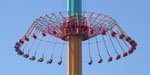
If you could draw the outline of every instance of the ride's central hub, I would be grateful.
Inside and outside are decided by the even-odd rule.
[[[74,36],[79,36],[83,41],[89,39],[88,33],[89,34],[93,34],[93,29],[89,27],[88,26],[86,22],[85,18],[68,18],[70,19],[66,19],[64,22],[62,27],[61,28],[63,35],[62,33],[62,38],[63,40],[67,40],[69,38],[67,37]]]
[[[34,30],[38,30],[43,33],[46,34],[48,34],[63,40],[66,41],[67,41],[68,37],[73,36],[77,36],[81,37],[81,40],[84,41],[91,38],[96,36],[99,35],[104,35],[109,31],[111,32],[116,29],[113,28],[117,28],[119,27],[116,21],[110,17],[106,15],[94,13],[88,12],[84,12],[83,11],[82,16],[77,15],[70,17],[67,16],[67,13],[69,16],[71,12],[59,12],[57,13],[47,14],[36,19],[31,26],[29,30],[25,36],[28,37],[31,33]],[[122,34],[122,31],[121,32]]]

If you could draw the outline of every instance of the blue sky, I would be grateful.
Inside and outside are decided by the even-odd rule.
[[[83,75],[149,75],[150,73],[150,55],[149,45],[150,39],[150,28],[149,30],[150,24],[149,26],[150,18],[150,0],[83,0],[83,11],[89,11],[106,14],[116,19],[116,20],[125,31],[128,35],[132,36],[137,42],[138,43],[138,47],[137,51],[133,54],[129,56],[118,61],[114,61],[110,63],[106,62],[100,65],[96,63],[95,63],[91,66],[87,65],[86,59],[87,60],[89,59],[85,57],[85,61],[83,61]],[[13,46],[15,42],[22,37],[30,25],[31,25],[32,21],[38,17],[47,13],[62,11],[66,11],[66,0],[0,0],[0,27],[1,25],[0,34],[0,75],[53,75],[65,75],[67,74],[66,59],[64,56],[64,61],[62,66],[58,66],[57,64],[49,65],[42,63],[41,64],[24,59],[15,54]],[[85,53],[89,53],[87,52],[85,51]]]

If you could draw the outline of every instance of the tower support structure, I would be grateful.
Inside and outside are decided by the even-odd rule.
[[[68,39],[68,51],[67,55],[68,59],[67,58],[68,62],[68,68],[67,72],[68,70],[68,75],[82,75],[82,39],[77,35],[73,35],[75,36],[70,36]],[[70,14],[67,16],[72,17],[76,17],[80,18],[82,15],[81,16],[82,10],[81,12],[82,8],[82,0],[67,0],[67,10]]]

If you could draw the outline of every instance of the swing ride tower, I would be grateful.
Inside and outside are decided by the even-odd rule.
[[[89,60],[88,64],[90,65],[92,64],[94,60],[92,58],[91,51],[95,51],[91,49],[97,49],[97,53],[93,56],[98,56],[98,64],[101,64],[105,59],[109,62],[111,62],[115,59],[118,60],[131,54],[136,50],[137,46],[137,44],[134,39],[133,39],[128,35],[125,32],[114,19],[106,15],[92,12],[88,12],[82,11],[82,0],[67,0],[67,12],[59,12],[55,13],[47,14],[38,18],[34,20],[32,24],[28,30],[20,40],[16,42],[14,47],[17,54],[24,57],[25,58],[29,58],[29,60],[34,61],[38,58],[37,62],[41,63],[45,61],[48,57],[48,60],[45,62],[48,64],[52,64],[54,60],[54,54],[56,53],[56,49],[61,49],[60,44],[62,44],[62,48],[60,52],[61,52],[59,60],[57,64],[61,65],[63,61],[63,52],[66,45],[67,47],[67,67],[68,75],[82,75],[82,49],[84,49],[85,45],[83,47],[83,42],[89,46],[85,47],[88,48],[90,62]],[[55,38],[57,40],[54,42]],[[64,43],[60,43],[60,41],[62,42]],[[60,46],[58,47],[55,46]]]
[[[82,75],[82,36],[78,35],[71,35],[73,36],[69,36],[68,39],[68,54],[67,52],[68,57],[67,55],[68,61],[68,68],[67,72],[68,70],[68,75]],[[74,18],[78,17],[79,19],[81,16],[82,7],[81,3],[82,5],[82,0],[67,0],[67,11],[71,12],[70,13],[69,18]],[[77,22],[76,19],[75,20],[75,22]]]

